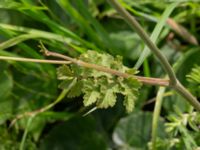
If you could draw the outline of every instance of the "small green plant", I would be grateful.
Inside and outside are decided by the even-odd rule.
[[[89,106],[95,103],[98,108],[106,108],[115,106],[117,95],[115,94],[120,94],[124,95],[124,101],[123,103],[125,107],[127,112],[132,112],[134,105],[136,99],[139,93],[138,89],[140,88],[141,84],[137,79],[133,77],[125,78],[104,72],[98,71],[94,69],[81,67],[77,64],[73,64],[69,66],[64,65],[57,69],[58,79],[63,80],[59,86],[60,88],[64,89],[70,85],[75,79],[76,84],[72,87],[67,95],[69,97],[74,97],[79,96],[83,93],[84,94],[83,99],[84,106]],[[103,54],[93,51],[87,51],[87,52],[79,56],[78,61],[80,60],[92,64],[94,64],[109,68],[110,69],[114,69],[123,73],[131,73],[133,76],[136,72],[136,69],[130,69],[126,67],[122,64],[122,59],[119,55],[115,58],[109,54],[103,53]]]
[[[200,128],[199,130],[200,121],[200,117],[199,113],[193,112],[186,113],[182,113],[177,107],[176,110],[176,114],[172,114],[168,116],[168,122],[165,123],[165,130],[167,135],[166,138],[162,139],[161,138],[157,138],[156,142],[156,146],[155,148],[159,150],[164,149],[168,150],[175,149],[185,149],[190,150],[188,149],[193,149],[195,150],[199,148],[199,136]],[[152,149],[152,143],[149,143],[149,148]]]

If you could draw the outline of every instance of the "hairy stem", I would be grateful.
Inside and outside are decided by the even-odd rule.
[[[166,58],[160,51],[158,47],[153,43],[148,35],[143,29],[133,16],[130,15],[117,1],[118,0],[108,0],[118,12],[130,26],[131,27],[133,28],[149,48],[152,52],[156,55],[164,69],[167,73],[170,79],[170,83],[171,85],[175,85],[177,82],[177,80],[174,72],[172,68]]]
[[[166,58],[160,51],[158,47],[153,43],[148,35],[140,25],[134,17],[130,15],[130,13],[123,8],[117,1],[118,0],[108,0],[113,6],[121,15],[128,24],[132,27],[145,43],[149,48],[156,56],[159,60],[164,69],[169,77],[170,81],[169,79],[170,86],[174,89],[188,101],[196,110],[200,111],[200,104],[196,98],[183,86],[179,82],[171,66]]]
[[[76,59],[72,58],[68,56],[64,55],[54,52],[49,51],[46,49],[44,49],[45,55],[48,56],[52,56],[64,59],[78,65],[79,66],[87,68],[89,68],[104,72],[109,73],[113,75],[120,76],[126,78],[132,77],[136,78],[141,82],[144,84],[153,85],[165,86],[169,86],[169,80],[156,78],[152,78],[137,76],[132,75],[127,73],[123,73],[119,71],[102,66],[94,64],[92,64]]]
[[[120,76],[125,78],[134,77],[138,79],[138,80],[144,84],[153,85],[165,86],[169,86],[169,80],[165,79],[155,78],[144,77],[138,76],[134,76],[130,74],[120,72],[116,70],[101,66],[94,64],[92,64],[75,59],[68,56],[53,52],[52,52],[45,50],[45,55],[52,56],[60,58],[67,60],[68,61],[54,60],[48,60],[36,59],[26,58],[16,57],[0,56],[0,60],[4,60],[9,61],[9,60],[13,61],[28,62],[48,63],[55,64],[68,64],[73,63],[83,67],[90,68],[105,72],[115,75]]]

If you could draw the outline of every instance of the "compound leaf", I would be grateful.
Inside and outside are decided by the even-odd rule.
[[[135,77],[128,78],[124,78],[112,75],[105,72],[95,70],[95,69],[81,67],[75,64],[71,64],[69,68],[67,65],[61,67],[57,70],[59,79],[64,81],[60,84],[60,88],[67,88],[75,77],[77,82],[70,90],[67,97],[73,97],[78,96],[83,92],[83,102],[84,106],[89,106],[95,103],[98,108],[105,108],[112,107],[115,105],[117,97],[116,93],[121,93],[124,97],[124,103],[123,103],[125,107],[127,112],[131,112],[134,107],[134,103],[137,98],[138,94],[138,90],[141,85],[139,81]],[[103,53],[99,53],[95,51],[90,51],[90,50],[85,53],[80,55],[79,60],[92,64],[94,64],[117,70],[124,73],[128,73],[135,74],[137,70],[131,69],[123,65],[122,61],[122,57],[118,56],[115,58],[109,54]]]
[[[125,107],[127,112],[132,112],[132,111],[134,107],[134,101],[136,101],[137,97],[139,94],[138,90],[141,85],[140,82],[139,83],[136,79],[132,78],[126,78],[128,79],[123,79],[120,83],[121,88],[120,93],[124,95],[125,95],[124,101],[123,103]]]
[[[71,88],[67,95],[67,97],[71,98],[80,96],[82,93],[82,89],[83,85],[82,81],[80,81],[78,80],[76,84]]]
[[[100,93],[97,91],[91,91],[93,92],[88,92],[84,95],[84,99],[83,104],[84,102],[84,106],[88,106],[96,102],[99,97],[100,97]]]
[[[66,65],[64,65],[60,66],[57,70],[57,78],[60,80],[68,79],[69,77],[73,77],[74,76],[70,68]]]
[[[69,79],[66,79],[59,84],[59,88],[64,89],[68,87],[69,87],[69,85],[73,82],[73,78]]]
[[[106,90],[108,91],[106,92],[104,97],[100,103],[98,105],[99,108],[104,108],[113,107],[115,105],[116,101],[116,95],[113,91],[112,89],[108,89],[110,90]]]

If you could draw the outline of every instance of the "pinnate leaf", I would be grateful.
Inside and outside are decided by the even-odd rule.
[[[68,97],[73,97],[81,95],[83,92],[83,102],[84,106],[89,106],[93,104],[96,104],[98,108],[105,108],[112,107],[115,105],[118,93],[124,95],[124,103],[123,103],[125,107],[127,112],[131,112],[133,110],[135,101],[136,101],[138,94],[138,90],[141,85],[139,81],[135,77],[128,78],[124,78],[116,76],[103,72],[88,68],[81,67],[75,64],[71,64],[70,67],[66,66],[60,67],[58,70],[58,78],[64,81],[60,84],[60,88],[66,88],[73,80],[73,78],[76,78],[77,83],[71,88],[68,94]],[[137,72],[135,69],[131,69],[123,65],[122,61],[122,57],[118,56],[115,58],[109,54],[103,53],[98,53],[94,51],[87,51],[87,53],[80,55],[79,59],[85,62],[98,65],[117,70],[124,73],[129,73],[134,74]]]
[[[63,65],[57,69],[57,78],[60,80],[68,79],[69,77],[73,77],[74,75],[71,70],[67,65]]]
[[[97,91],[90,91],[92,92],[87,92],[84,96],[84,102],[83,100],[84,106],[88,106],[96,102],[100,96],[100,93]]]
[[[134,107],[134,102],[136,101],[137,97],[139,95],[138,88],[141,86],[140,81],[139,83],[136,79],[132,78],[128,78],[126,79],[122,79],[122,81],[120,83],[121,90],[118,92],[124,95],[125,96],[124,101],[123,103],[125,107],[127,112],[132,112],[132,111]]]
[[[111,89],[107,90],[103,99],[102,100],[98,105],[99,108],[108,108],[109,106],[112,107],[115,105],[116,101],[116,94],[112,91],[114,90]]]
[[[187,75],[187,79],[189,83],[189,89],[198,97],[200,97],[200,66],[195,65],[192,69],[190,73]]]
[[[73,82],[73,78],[69,79],[66,79],[59,84],[59,88],[64,89],[68,87],[69,87],[69,85]]]
[[[82,93],[82,89],[83,85],[82,81],[78,80],[74,86],[70,89],[67,95],[67,97],[71,98],[80,96]]]

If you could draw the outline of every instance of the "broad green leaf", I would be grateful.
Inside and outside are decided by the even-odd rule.
[[[113,41],[115,41],[114,44],[117,49],[120,49],[115,53],[122,56],[123,56],[132,60],[135,60],[139,58],[141,51],[143,47],[142,42],[138,35],[137,34],[132,32],[127,29],[128,30],[122,31],[124,30],[120,31],[122,30],[116,32],[110,33],[110,36]]]
[[[65,122],[63,122],[57,125],[46,134],[45,138],[41,142],[39,150],[45,150],[49,149],[54,150],[54,149],[65,150],[94,150],[92,149],[99,150],[104,150],[108,149],[108,146],[102,133],[104,132],[100,132],[96,129],[98,125],[96,123],[94,119],[90,117],[77,117],[75,118]]]
[[[1,99],[0,102],[0,125],[2,125],[9,119],[13,117],[13,107],[12,109],[14,102],[12,99],[8,98],[6,99]]]
[[[4,70],[3,70],[0,75],[0,96],[1,100],[2,100],[8,97],[11,92],[13,85],[13,80],[11,75],[8,71]]]
[[[113,137],[112,135],[114,143],[121,149],[131,150],[134,149],[147,149],[147,144],[150,140],[151,136],[151,128],[152,118],[152,114],[148,112],[135,112],[126,117],[121,119],[117,124],[115,130],[114,128]],[[164,136],[165,138],[164,125],[162,120],[159,120],[158,130],[159,135],[158,136],[163,138]]]

